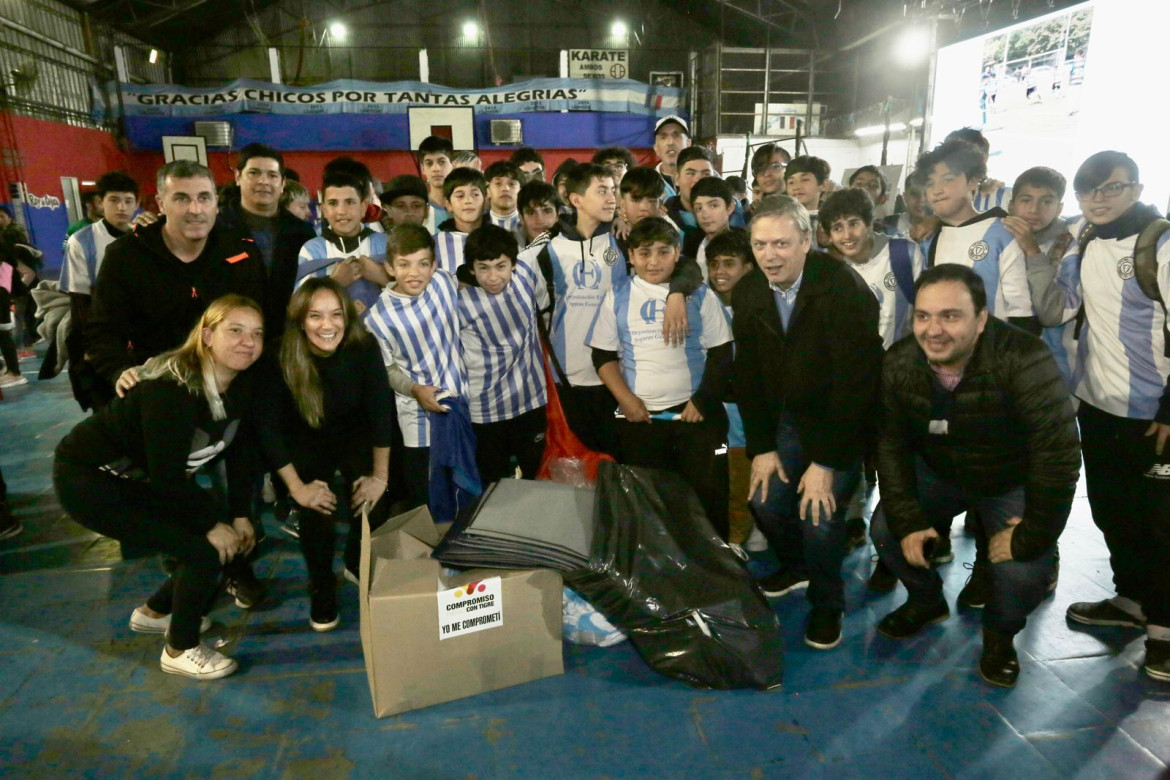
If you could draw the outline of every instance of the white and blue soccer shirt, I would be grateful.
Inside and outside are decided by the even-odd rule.
[[[731,326],[716,295],[705,285],[701,285],[686,300],[689,328],[684,347],[680,349],[666,344],[662,332],[670,284],[652,284],[634,276],[616,284],[606,294],[597,312],[586,339],[588,347],[617,352],[623,378],[631,391],[643,401],[650,412],[660,411],[688,402],[700,386],[704,372],[707,350],[732,341]]]
[[[467,396],[467,377],[462,358],[459,339],[458,284],[452,275],[436,270],[428,286],[416,297],[407,296],[388,287],[373,306],[363,315],[363,322],[379,343],[385,365],[398,364],[417,384],[437,387],[462,397]],[[396,408],[405,446],[418,448],[430,446],[429,416],[412,396],[396,393]]]
[[[1007,186],[1000,186],[997,190],[988,195],[984,195],[981,190],[977,191],[973,199],[973,205],[976,211],[981,213],[989,210],[993,208],[999,208],[1007,210],[1011,200],[1012,194],[1012,188]]]
[[[847,265],[861,276],[875,296],[879,304],[879,332],[883,341],[883,348],[887,349],[897,340],[911,332],[911,318],[914,282],[922,271],[923,257],[920,248],[914,243],[906,239],[890,238],[882,234],[872,233],[873,246],[870,259],[861,265],[846,260]]]
[[[1024,251],[1004,225],[999,211],[978,216],[961,226],[942,225],[939,231],[922,245],[927,268],[947,263],[954,263],[971,268],[983,279],[987,295],[987,307],[990,315],[1006,321],[1009,317],[1030,317],[1034,315],[1028,283]]]
[[[298,270],[295,288],[299,288],[308,277],[328,277],[339,262],[348,258],[366,256],[377,262],[386,262],[386,234],[363,229],[355,248],[349,251],[329,237],[339,238],[330,232],[307,241],[302,247],[298,256]],[[382,291],[379,285],[364,279],[358,279],[345,289],[350,297],[361,302],[368,308],[377,301]]]
[[[472,423],[490,423],[508,420],[547,404],[547,391],[537,318],[549,304],[547,287],[539,272],[526,261],[517,261],[509,284],[496,296],[477,286],[466,286],[459,291],[460,336],[469,385],[468,396]]]
[[[66,242],[65,259],[61,271],[59,290],[63,292],[88,295],[92,295],[106,250],[121,235],[114,235],[105,220],[101,219],[76,231]]]
[[[464,263],[464,248],[469,234],[453,230],[439,230],[434,234],[435,257],[435,266],[437,270],[442,270],[450,274],[455,274],[458,267]]]
[[[501,216],[489,210],[485,216],[485,222],[502,228],[511,232],[516,239],[519,247],[523,249],[527,242],[524,228],[521,222],[519,211],[514,212],[510,215],[506,216]]]
[[[559,233],[537,252],[547,252],[552,271],[555,300],[550,332],[553,350],[572,386],[598,386],[602,384],[592,363],[591,350],[586,346],[585,339],[601,301],[612,287],[629,277],[626,261],[612,233],[608,232],[583,240]]]
[[[1074,396],[1114,416],[1147,420],[1154,420],[1170,376],[1170,359],[1165,356],[1165,305],[1170,305],[1170,231],[1159,239],[1156,255],[1158,284],[1162,299],[1161,305],[1146,296],[1135,279],[1134,250],[1138,235],[1111,239],[1095,238],[1088,242],[1083,259],[1079,254],[1079,245],[1074,242],[1062,261],[1056,280],[1067,294],[1066,319],[1074,319],[1083,302],[1084,318],[1079,338],[1073,374]],[[1074,229],[1074,235],[1079,235],[1085,223],[1082,218]]]

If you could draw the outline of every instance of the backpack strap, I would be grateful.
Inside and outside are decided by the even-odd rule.
[[[1163,334],[1164,342],[1164,355],[1170,358],[1170,318],[1160,292],[1157,276],[1157,250],[1159,241],[1170,227],[1170,222],[1162,217],[1154,220],[1141,231],[1135,245],[1134,254],[1134,266],[1135,278],[1143,293],[1162,308],[1164,316]]]
[[[913,255],[912,249],[914,245],[910,241],[895,238],[890,240],[888,245],[892,271],[896,281],[906,301],[913,302],[914,298]]]

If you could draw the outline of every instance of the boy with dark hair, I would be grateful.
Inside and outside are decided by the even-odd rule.
[[[735,229],[731,222],[736,212],[736,201],[730,188],[725,181],[715,176],[699,180],[691,189],[691,200],[693,213],[697,222],[698,230],[688,236],[684,245],[684,255],[695,259],[703,275],[704,281],[708,280],[707,255],[707,245],[715,237],[730,229]]]
[[[342,156],[332,160],[324,166],[323,177],[327,178],[334,174],[338,174],[355,178],[362,184],[360,192],[365,204],[365,210],[361,218],[362,223],[375,232],[383,232],[383,227],[381,223],[381,204],[378,197],[375,185],[375,180],[368,166],[364,163],[348,156]]]
[[[767,548],[767,540],[756,527],[746,501],[750,482],[750,460],[746,455],[746,438],[737,403],[725,400],[724,407],[728,417],[729,525],[728,541],[739,554],[744,550],[761,551]],[[748,234],[740,230],[726,230],[711,238],[706,246],[708,285],[718,296],[728,319],[732,319],[731,295],[736,284],[756,267]]]
[[[983,279],[988,295],[988,309],[991,316],[1009,321],[1038,335],[1040,331],[1033,312],[1022,248],[1004,224],[1003,219],[1009,215],[996,207],[980,214],[973,206],[974,195],[986,172],[986,164],[981,151],[970,143],[957,140],[945,142],[919,157],[916,167],[924,182],[924,188],[931,207],[941,224],[923,245],[927,268],[947,263],[956,263],[973,269]]]
[[[524,478],[534,479],[544,456],[547,394],[537,318],[548,308],[548,291],[538,270],[526,261],[517,262],[518,247],[513,233],[495,225],[484,225],[469,234],[464,250],[465,264],[459,267],[458,276],[463,285],[459,292],[460,340],[469,383],[468,396],[472,426],[476,437],[476,462],[484,485],[515,475],[514,458]]]
[[[724,181],[726,181],[738,203],[740,208],[746,210],[749,205],[747,181],[742,177],[733,175],[725,178]]]
[[[383,226],[387,232],[397,225],[407,223],[426,224],[429,214],[427,185],[421,177],[410,175],[401,175],[394,178],[388,183],[379,197],[383,207]]]
[[[822,227],[829,238],[831,251],[861,276],[876,298],[879,306],[878,329],[883,348],[888,350],[895,341],[910,333],[915,281],[922,270],[922,255],[917,245],[906,239],[890,238],[873,230],[873,204],[867,191],[859,188],[837,190],[826,199],[818,215]],[[863,545],[865,540],[865,512],[876,483],[874,444],[870,441],[863,462],[862,479],[846,513],[846,523],[852,548]],[[897,583],[891,572],[879,562],[870,580],[871,588],[880,591],[890,591]]]
[[[484,208],[487,192],[487,185],[484,175],[472,168],[463,167],[455,169],[448,174],[443,186],[444,197],[449,206],[451,217],[439,225],[435,235],[435,266],[453,275],[459,266],[463,264],[463,248],[468,234],[484,223]]]
[[[902,213],[891,215],[883,220],[883,232],[893,237],[910,238],[911,230],[922,222],[927,216],[925,194],[922,180],[917,171],[912,171],[906,179],[902,195],[905,209]]]
[[[467,378],[459,343],[458,282],[453,275],[436,267],[433,240],[424,227],[410,223],[394,227],[386,242],[386,270],[395,280],[363,316],[363,323],[379,343],[396,397],[397,412],[404,445],[402,459],[403,476],[411,506],[428,505],[431,458],[430,445],[435,416],[451,413],[439,402],[447,399],[466,405]]]
[[[569,201],[566,183],[574,170],[582,164],[573,158],[567,158],[556,168],[551,181],[557,192],[562,204],[561,215],[572,216],[573,208]]]
[[[868,193],[875,207],[881,206],[887,202],[888,196],[888,182],[884,174],[879,167],[872,165],[867,165],[857,168],[850,177],[848,183],[849,187],[861,189]]]
[[[347,293],[364,308],[372,306],[389,280],[383,265],[386,251],[386,235],[373,230],[362,222],[366,209],[365,182],[344,172],[328,172],[323,181],[321,211],[325,224],[321,235],[306,242],[299,251],[296,287],[300,286],[310,276],[331,276],[346,288]]]
[[[600,302],[610,288],[628,276],[626,261],[611,230],[617,204],[617,192],[611,172],[600,166],[585,163],[572,169],[565,186],[576,217],[562,220],[554,227],[550,240],[543,245],[526,250],[521,259],[540,268],[554,305],[550,328],[554,377],[561,387],[559,394],[570,428],[590,449],[613,453],[618,447],[613,422],[614,398],[598,377],[584,339]],[[667,311],[668,338],[673,342],[681,341],[686,329],[684,304],[680,297],[671,299],[673,311]],[[678,293],[692,290],[701,278],[691,263],[690,269],[676,285]]]
[[[1078,344],[1078,358],[1073,375],[1073,393],[1080,401],[1078,414],[1090,507],[1108,547],[1117,596],[1101,601],[1072,603],[1066,618],[1080,624],[1146,629],[1145,673],[1156,680],[1170,682],[1170,499],[1170,339],[1166,310],[1170,303],[1170,233],[1154,207],[1139,202],[1143,188],[1135,160],[1118,151],[1103,151],[1090,156],[1079,168],[1072,184],[1083,215],[1072,231],[1077,237],[1056,269],[1046,257],[1034,256],[1029,264],[1029,279],[1042,324],[1055,325],[1072,321]]]
[[[694,488],[714,529],[724,538],[728,536],[727,418],[722,403],[732,356],[731,331],[719,301],[703,284],[686,300],[691,327],[682,350],[667,344],[661,332],[670,279],[680,255],[679,234],[662,218],[652,217],[640,221],[630,232],[629,243],[635,276],[623,278],[605,293],[586,337],[598,375],[617,400],[621,419],[617,422],[624,462],[639,466],[672,470],[684,476]]]
[[[417,154],[417,159],[421,178],[427,182],[428,192],[428,203],[430,215],[425,225],[432,234],[436,233],[438,226],[450,218],[443,192],[444,181],[453,168],[452,159],[454,152],[453,146],[449,140],[438,136],[429,136],[420,143]]]
[[[97,195],[102,214],[97,220],[80,228],[67,239],[59,286],[59,291],[70,294],[71,328],[67,340],[70,368],[70,378],[75,397],[83,409],[102,407],[114,397],[113,388],[86,363],[85,334],[93,292],[107,248],[116,240],[131,230],[135,212],[138,207],[138,184],[133,178],[122,172],[108,172],[97,180]]]
[[[542,239],[547,242],[549,233],[557,223],[561,203],[554,186],[543,181],[530,181],[521,188],[517,201],[521,222],[524,232],[524,245],[526,249]]]
[[[667,199],[665,204],[669,217],[683,232],[684,236],[700,236],[693,239],[697,242],[701,240],[701,234],[693,204],[692,188],[699,182],[711,177],[719,178],[714,165],[714,156],[705,146],[693,146],[685,149],[678,155],[676,179],[678,194]],[[731,221],[732,227],[743,227],[745,220],[733,198],[731,202],[733,210]]]
[[[987,177],[985,172],[979,184],[979,188],[973,199],[973,204],[976,211],[983,212],[993,208],[1005,208],[1010,202],[1012,194],[1011,188],[1004,186],[1004,182]],[[948,133],[943,142],[957,140],[973,144],[981,151],[985,165],[988,161],[990,154],[990,143],[980,130],[970,127],[963,127]]]
[[[830,168],[827,162],[818,157],[803,155],[792,159],[784,169],[784,179],[787,195],[794,198],[808,211],[810,216],[815,222],[821,199],[826,190],[826,184],[830,175]]]
[[[753,154],[751,164],[752,173],[758,184],[758,193],[753,192],[753,202],[766,195],[785,192],[785,168],[792,159],[790,154],[776,143],[767,143],[757,148]],[[754,191],[757,185],[753,185]]]
[[[545,181],[544,158],[534,147],[524,146],[515,150],[511,156],[509,161],[516,165],[520,171],[522,184],[534,181]]]
[[[596,152],[590,162],[609,169],[613,175],[616,183],[620,186],[622,180],[626,173],[637,165],[634,155],[627,148],[618,146],[605,148]]]
[[[521,187],[521,178],[519,168],[509,161],[498,161],[490,164],[483,175],[488,187],[487,192],[489,211],[487,218],[488,222],[512,232],[518,242],[524,240],[523,227],[520,223],[520,216],[517,201],[517,197]]]
[[[666,191],[666,185],[660,174],[655,169],[647,167],[636,167],[628,171],[620,186],[620,201],[619,210],[627,225],[633,226],[646,217],[659,215],[662,199]]]

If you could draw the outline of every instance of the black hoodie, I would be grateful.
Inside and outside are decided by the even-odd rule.
[[[213,227],[201,256],[185,264],[167,248],[162,235],[165,218],[117,240],[108,247],[95,288],[86,335],[86,352],[98,373],[114,384],[125,369],[141,365],[149,358],[181,345],[209,303],[226,294],[234,293],[246,296],[265,307],[265,271],[255,244]]]

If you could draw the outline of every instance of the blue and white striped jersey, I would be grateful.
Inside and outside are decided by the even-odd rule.
[[[516,239],[519,247],[523,249],[527,243],[524,228],[518,211],[514,212],[510,215],[506,216],[501,216],[490,210],[485,215],[485,223],[489,223],[495,225],[511,232]]]
[[[459,396],[467,396],[467,376],[460,351],[457,282],[453,276],[437,269],[428,285],[416,298],[402,294],[388,287],[373,306],[363,314],[363,322],[379,343],[385,365],[396,363],[418,384],[438,387]],[[430,443],[430,429],[428,413],[421,409],[413,396],[396,393],[396,404],[400,426],[406,447],[428,447]]]
[[[976,211],[981,213],[989,210],[993,208],[999,208],[1007,210],[1011,200],[1012,194],[1012,188],[1005,185],[1000,187],[995,191],[987,195],[983,194],[982,191],[976,191],[973,201],[973,205]]]
[[[882,337],[884,349],[888,349],[894,342],[912,331],[912,311],[913,283],[922,271],[923,259],[919,246],[906,239],[888,237],[878,233],[872,233],[873,246],[870,259],[861,265],[846,261],[847,265],[860,275],[874,294],[879,304],[879,333]]]
[[[960,226],[943,225],[935,235],[927,239],[922,246],[927,268],[946,263],[954,263],[971,268],[983,279],[988,297],[988,310],[991,315],[1005,321],[1010,317],[1029,317],[1034,315],[1028,283],[1024,252],[1000,219],[1002,212],[995,211],[983,214]]]
[[[339,242],[330,239],[337,237],[330,232],[307,241],[302,247],[298,256],[299,267],[295,287],[300,287],[308,277],[328,277],[340,260],[364,255],[378,262],[386,261],[386,235],[366,229],[362,233],[355,248],[347,252]],[[361,302],[367,307],[372,306],[378,299],[382,291],[379,285],[364,279],[358,279],[346,288],[350,297]]]
[[[450,274],[455,274],[458,267],[464,263],[463,251],[469,234],[453,230],[444,230],[440,229],[434,235],[435,251],[435,266],[437,270],[442,270]]]
[[[733,341],[731,327],[718,298],[706,285],[700,285],[686,301],[689,329],[683,349],[666,345],[662,334],[669,284],[649,284],[636,276],[616,283],[605,295],[586,337],[588,347],[617,352],[623,378],[631,391],[645,403],[649,411],[656,412],[687,402],[699,388],[704,372],[707,349]]]
[[[619,282],[629,278],[626,260],[611,232],[604,232],[583,240],[575,234],[561,232],[539,249],[535,266],[542,268],[540,257],[546,257],[551,269],[555,299],[550,331],[553,350],[572,386],[598,386],[602,384],[593,366],[591,351],[584,341],[597,309],[606,293]]]
[[[472,422],[491,423],[512,419],[547,404],[547,394],[537,318],[549,304],[547,288],[538,271],[527,262],[517,261],[510,282],[499,294],[493,295],[478,286],[467,286],[459,291],[460,336],[469,385],[468,397]]]
[[[1148,420],[1154,419],[1167,389],[1170,361],[1165,354],[1165,305],[1170,305],[1170,231],[1159,239],[1156,255],[1158,284],[1162,299],[1162,306],[1147,297],[1140,288],[1134,272],[1134,251],[1138,234],[1117,238],[1094,238],[1088,242],[1083,259],[1079,254],[1079,245],[1074,241],[1062,261],[1055,281],[1067,294],[1065,318],[1072,321],[1083,303],[1084,317],[1072,370],[1074,395],[1092,406],[1115,416]],[[1072,230],[1078,236],[1085,223],[1082,218]]]
[[[62,292],[91,295],[98,278],[98,275],[107,247],[120,237],[112,234],[105,220],[101,219],[82,228],[74,233],[66,242],[65,261],[62,266],[59,287]]]

